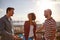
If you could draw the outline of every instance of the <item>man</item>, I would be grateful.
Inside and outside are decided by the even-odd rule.
[[[45,21],[45,23],[44,23],[42,28],[40,29],[43,29],[44,27],[45,31],[45,35],[44,33],[45,40],[54,40],[55,39],[56,27],[56,21],[51,17],[52,13],[53,12],[49,9],[48,9],[44,11],[44,15],[46,19],[47,18]]]
[[[11,16],[13,16],[14,12],[14,8],[10,7],[9,6],[6,10],[6,15],[1,18],[0,19],[0,28],[1,40],[12,40],[16,39],[16,37],[13,32],[12,26],[12,22],[10,21],[12,21]]]

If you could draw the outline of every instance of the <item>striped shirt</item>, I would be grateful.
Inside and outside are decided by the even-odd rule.
[[[54,19],[52,18],[45,20],[45,23],[43,24],[45,31],[45,35],[44,36],[46,37],[55,36],[56,28],[56,23]]]

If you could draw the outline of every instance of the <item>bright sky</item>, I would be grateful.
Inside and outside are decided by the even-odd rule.
[[[49,8],[50,9],[51,9],[53,13],[52,12],[52,16],[56,21],[60,21],[60,2],[51,0],[51,1],[44,0],[46,1],[42,0],[0,0],[0,16],[1,18],[4,14],[5,16],[5,11],[7,7],[14,7],[15,9],[15,13],[13,17],[12,16],[13,20],[23,20],[24,21],[28,19],[27,16],[28,13],[33,12],[36,14],[37,19],[35,19],[41,23],[43,23],[45,20],[44,14],[44,10]]]

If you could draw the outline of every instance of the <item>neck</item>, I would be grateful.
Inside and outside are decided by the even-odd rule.
[[[7,13],[7,16],[6,14],[7,18],[11,18],[10,17]]]
[[[50,19],[52,17],[50,16],[46,19]]]

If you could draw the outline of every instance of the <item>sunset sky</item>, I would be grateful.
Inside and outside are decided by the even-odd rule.
[[[33,12],[35,13],[37,18],[36,21],[40,21],[38,22],[43,23],[45,21],[44,12],[45,9],[51,9],[52,11],[52,17],[58,22],[60,22],[60,1],[58,0],[48,0],[50,1],[46,0],[45,1],[43,0],[0,0],[0,17],[4,16],[6,13],[7,12],[5,12],[7,7],[14,7],[15,9],[15,13],[13,17],[11,18],[14,20],[18,20],[22,21],[20,20],[24,21],[28,19],[27,17],[28,13]]]

